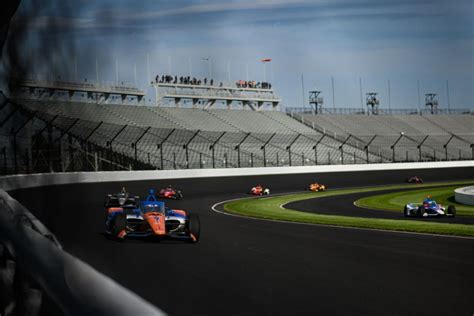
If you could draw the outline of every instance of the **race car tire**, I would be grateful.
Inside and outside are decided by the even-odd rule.
[[[112,219],[111,228],[112,235],[115,237],[117,237],[121,231],[126,229],[126,214],[121,213],[123,214],[118,214]]]
[[[187,230],[190,235],[194,236],[194,239],[191,238],[190,241],[192,243],[196,243],[199,241],[200,235],[200,220],[198,215],[196,214],[190,214],[187,221],[186,226],[187,224]]]
[[[453,205],[449,205],[447,210],[447,214],[450,215],[452,216],[450,217],[455,217],[456,213],[456,207]]]
[[[416,215],[417,217],[422,218],[423,216],[423,212],[424,214],[422,207],[418,207]]]
[[[176,200],[179,200],[183,198],[183,193],[182,195],[181,191],[177,191],[175,195]]]
[[[406,217],[410,216],[408,214],[408,208],[406,205],[404,208],[404,216]]]

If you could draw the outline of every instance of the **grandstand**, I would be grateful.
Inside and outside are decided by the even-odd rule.
[[[15,95],[13,100],[2,99],[0,110],[0,128],[5,146],[1,147],[4,173],[14,172],[27,172],[39,169],[42,160],[43,169],[54,171],[89,169],[163,169],[248,167],[389,162],[396,161],[424,161],[473,159],[474,125],[473,116],[465,114],[442,115],[401,115],[319,114],[289,110],[287,114],[279,111],[278,100],[267,87],[261,91],[255,88],[217,87],[198,86],[193,88],[212,93],[204,97],[202,93],[192,102],[194,106],[198,100],[208,100],[202,107],[180,108],[181,98],[175,100],[175,106],[165,107],[161,103],[154,106],[146,106],[139,102],[133,104],[125,102],[114,104],[111,98],[78,99],[74,98],[60,100],[51,96],[54,89],[50,87],[50,97],[39,96],[35,87],[27,87],[34,94],[23,93]],[[214,93],[216,88],[229,92],[238,92],[232,102],[246,100],[246,107],[221,109],[210,106],[223,97]],[[265,91],[273,110],[263,110],[261,97]],[[188,87],[172,87],[182,95]],[[169,83],[157,83],[157,85],[174,85]],[[127,89],[135,94],[139,90]],[[81,92],[88,87],[80,86]],[[75,86],[62,84],[70,88]],[[215,98],[209,103],[209,97]]]
[[[358,140],[366,145],[370,142],[370,146],[378,149],[383,156],[392,156],[392,161],[418,161],[472,159],[472,149],[474,142],[474,117],[470,115],[404,115],[374,115],[370,116],[364,115],[324,115],[298,114],[294,113],[290,114],[296,119],[305,124],[320,129],[325,133],[332,134],[335,138],[344,139],[351,136],[353,142]]]

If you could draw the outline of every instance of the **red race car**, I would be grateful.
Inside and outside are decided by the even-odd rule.
[[[158,196],[159,198],[172,199],[178,200],[183,198],[183,195],[181,191],[176,189],[171,186],[167,186],[169,187],[162,189],[158,192]]]
[[[251,188],[250,192],[249,193],[253,195],[257,195],[259,196],[264,195],[268,195],[270,194],[270,190],[269,188],[265,188],[261,185],[257,185],[257,186]]]

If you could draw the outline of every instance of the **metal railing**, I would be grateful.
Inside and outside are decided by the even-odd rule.
[[[459,108],[441,109],[437,109],[432,113],[430,109],[404,108],[396,108],[394,109],[379,109],[377,116],[378,115],[437,115],[456,114],[473,115],[474,111],[468,108]],[[322,109],[322,111],[318,113],[314,108],[308,107],[286,107],[285,109],[286,113],[290,115],[297,114],[305,114],[322,115],[326,114],[337,115],[374,115],[366,109],[362,108],[332,108],[328,107]]]

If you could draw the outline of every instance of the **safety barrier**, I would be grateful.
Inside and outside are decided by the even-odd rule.
[[[317,173],[369,171],[388,170],[429,169],[443,168],[474,167],[474,160],[468,161],[429,162],[419,163],[396,163],[372,164],[335,165],[284,167],[250,168],[206,169],[159,170],[149,171],[123,171],[89,172],[58,173],[40,174],[18,175],[0,177],[0,187],[5,191],[11,190],[51,185],[58,185],[74,183],[83,183],[106,182],[129,181],[169,179],[199,178],[218,177],[241,176],[275,175],[294,174]]]
[[[469,186],[467,187],[459,188],[455,190],[455,198],[456,202],[468,205],[474,205],[474,186]]]

